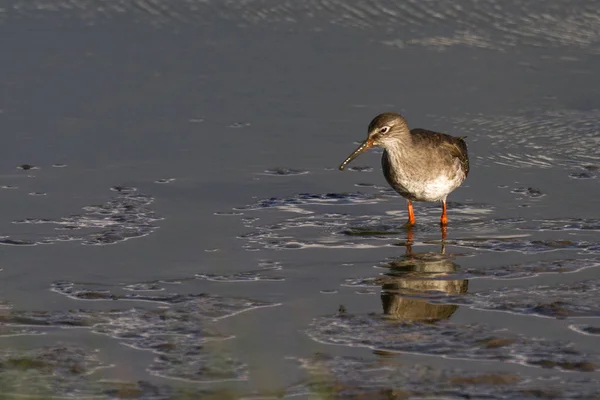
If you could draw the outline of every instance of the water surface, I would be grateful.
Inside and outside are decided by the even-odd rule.
[[[166,399],[193,398],[465,398],[514,399],[535,398],[588,399],[598,395],[600,310],[595,299],[600,283],[599,147],[600,143],[600,14],[594,1],[364,1],[165,1],[9,0],[0,10],[0,35],[5,55],[0,66],[0,129],[4,149],[0,164],[0,244],[1,386],[11,396]],[[448,237],[442,244],[437,204],[416,204],[417,227],[405,230],[405,201],[388,188],[379,168],[380,150],[363,154],[343,173],[336,168],[365,136],[369,120],[384,110],[403,113],[410,125],[468,137],[472,170],[465,184],[450,196]]]

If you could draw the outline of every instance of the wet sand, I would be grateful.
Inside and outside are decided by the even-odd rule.
[[[0,215],[0,386],[7,395],[142,399],[319,397],[524,399],[529,398],[589,399],[600,394],[599,307],[596,300],[600,282],[599,152],[600,142],[600,15],[593,1],[543,2],[499,1],[419,2],[315,0],[308,2],[261,0],[243,2],[89,1],[11,0],[0,11],[0,38],[5,53],[0,68],[0,134],[3,140],[0,179],[3,206]],[[467,136],[472,168],[466,183],[449,196],[447,241],[441,244],[439,204],[415,204],[417,226],[408,232],[405,201],[389,189],[380,170],[380,150],[372,150],[356,159],[344,173],[336,168],[365,136],[370,118],[383,111],[402,112],[410,126]]]

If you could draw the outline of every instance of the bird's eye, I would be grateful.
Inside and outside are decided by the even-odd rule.
[[[382,126],[384,127],[380,128],[379,132],[382,134],[387,134],[390,129],[390,127],[388,126]]]

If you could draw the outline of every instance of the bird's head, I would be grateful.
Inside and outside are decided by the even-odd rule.
[[[371,147],[376,146],[387,148],[402,140],[408,136],[410,131],[404,118],[400,115],[396,113],[383,113],[374,118],[369,125],[368,130],[368,138],[339,166],[339,170],[343,170],[347,164],[348,164],[359,155]]]

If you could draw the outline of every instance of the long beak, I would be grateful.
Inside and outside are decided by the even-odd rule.
[[[367,139],[349,156],[347,158],[339,167],[339,170],[343,171],[347,164],[348,164],[362,153],[372,147],[373,147],[374,144],[372,139]]]

